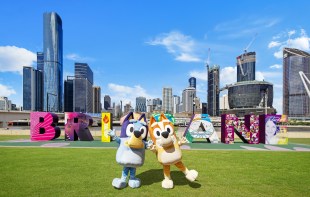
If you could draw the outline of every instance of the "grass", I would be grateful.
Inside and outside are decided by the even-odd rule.
[[[310,138],[290,138],[289,141],[289,143],[302,144],[306,144],[310,145]]]
[[[168,190],[161,188],[161,182],[163,178],[161,165],[157,161],[153,153],[147,150],[145,164],[137,170],[137,175],[142,181],[142,186],[137,189],[126,188],[121,190],[114,189],[111,184],[113,178],[120,176],[122,167],[115,162],[116,149],[93,149],[71,148],[0,148],[0,183],[1,187],[0,196],[139,196],[183,196],[187,195],[194,196],[308,196],[310,192],[310,152],[238,151],[183,151],[183,162],[191,169],[196,169],[199,173],[198,181],[191,183],[186,180],[183,174],[172,166],[172,175],[175,185],[174,189]]]

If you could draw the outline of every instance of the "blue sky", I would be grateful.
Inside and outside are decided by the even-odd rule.
[[[94,84],[101,86],[103,96],[108,93],[116,104],[121,100],[125,103],[131,101],[134,105],[136,96],[144,96],[148,98],[162,98],[162,88],[168,86],[173,88],[173,94],[181,96],[181,92],[189,85],[188,78],[192,76],[197,77],[197,91],[202,103],[207,101],[207,78],[205,64],[208,57],[208,48],[211,48],[210,63],[220,65],[221,71],[221,86],[232,83],[236,81],[236,57],[239,56],[257,33],[256,39],[247,51],[256,51],[257,55],[256,74],[256,79],[264,80],[274,83],[274,106],[282,114],[282,64],[281,49],[286,46],[298,48],[309,52],[310,44],[309,1],[233,1],[182,1],[178,0],[140,1],[135,0],[127,1],[75,1],[71,0],[61,1],[6,1],[1,3],[0,12],[0,96],[8,96],[15,104],[22,105],[22,66],[36,65],[36,51],[42,51],[43,45],[43,12],[56,11],[61,17],[63,22],[64,76],[74,74],[74,62],[87,62],[94,72]]]

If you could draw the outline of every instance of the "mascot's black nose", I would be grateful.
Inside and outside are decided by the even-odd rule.
[[[142,133],[139,131],[134,131],[134,134],[136,138],[139,138],[140,137]]]
[[[169,136],[169,132],[165,131],[166,132],[162,132],[161,135],[165,138],[167,138]]]

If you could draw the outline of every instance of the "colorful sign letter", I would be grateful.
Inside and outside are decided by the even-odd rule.
[[[101,141],[104,142],[110,142],[111,140],[110,136],[108,134],[109,131],[112,130],[112,114],[110,113],[102,113],[102,122],[101,120],[102,136]]]
[[[200,138],[205,139],[209,142],[214,143],[218,143],[219,141],[219,139],[211,121],[208,114],[196,114],[194,115],[193,115],[190,121],[190,123],[187,127],[183,135],[184,136],[186,137],[187,141],[192,142],[193,142],[194,138]]]
[[[259,120],[260,118],[260,141],[261,143],[270,144],[288,144],[287,127],[287,123],[288,119],[286,115],[260,115]]]
[[[58,138],[60,135],[60,131],[59,127],[54,126],[57,125],[58,121],[58,116],[55,114],[48,112],[31,112],[30,117],[31,124],[30,129],[30,136],[32,141],[43,141],[52,140]]]
[[[88,126],[91,126],[93,121],[92,122],[92,118],[88,115],[82,113],[74,112],[65,112],[65,140],[72,141],[76,141],[79,139],[82,141],[92,141],[94,140],[92,135],[88,128]]]

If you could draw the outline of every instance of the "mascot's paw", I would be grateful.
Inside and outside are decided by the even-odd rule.
[[[174,185],[173,186],[173,181],[168,179],[164,179],[162,182],[162,187],[166,189],[172,189]]]
[[[113,183],[112,181],[112,186],[114,186],[116,188],[121,189],[126,187],[127,183],[123,181],[119,178],[114,178]]]
[[[132,188],[137,188],[141,186],[141,182],[140,179],[136,178],[132,179],[130,179],[128,183],[128,185]]]
[[[192,182],[195,181],[198,176],[198,172],[195,170],[191,170],[187,172],[189,173],[186,174],[186,178],[190,181]]]

